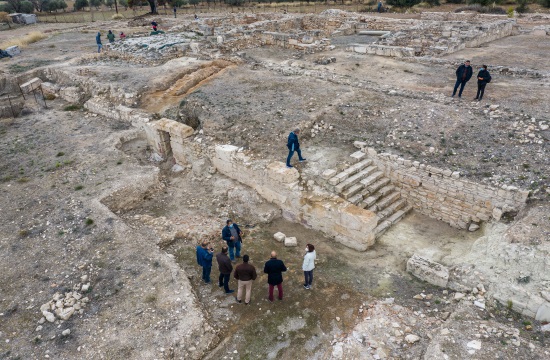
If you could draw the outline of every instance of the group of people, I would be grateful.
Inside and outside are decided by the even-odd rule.
[[[101,53],[103,47],[101,37],[101,33],[99,30],[96,36],[96,42],[98,49],[98,53]],[[108,30],[108,32],[106,36],[108,40],[111,44],[115,42],[115,34],[111,31],[113,30]],[[127,36],[122,32],[120,32],[119,36],[120,40],[124,40]]]
[[[240,256],[243,234],[238,225],[227,219],[226,225],[222,230],[222,238],[226,243],[215,256],[219,271],[218,286],[223,287],[225,294],[231,294],[235,292],[229,285],[232,273],[234,278],[237,282],[237,291],[236,302],[242,303],[244,294],[244,303],[249,306],[251,299],[252,282],[257,279],[256,268],[251,264],[249,255],[242,255],[242,263],[233,268],[233,265]],[[283,277],[282,273],[288,270],[283,261],[277,258],[277,253],[272,250],[270,258],[264,265],[263,272],[267,274],[268,290],[268,300],[274,302],[274,290],[277,286],[278,300],[283,300]],[[202,267],[202,281],[207,284],[211,283],[211,269],[215,250],[209,241],[203,241],[196,249],[196,257],[198,265]],[[304,273],[304,289],[311,290],[316,257],[315,247],[311,244],[306,245],[302,268]]]
[[[456,76],[457,78],[451,98],[455,96],[457,91],[460,86],[460,89],[457,96],[461,99],[464,88],[466,84],[471,78],[473,74],[473,69],[468,59],[463,64],[458,67],[456,71]],[[476,96],[473,100],[481,101],[484,95],[485,88],[487,84],[491,82],[491,75],[487,69],[487,65],[482,65],[478,72],[477,77],[477,83],[478,87]]]

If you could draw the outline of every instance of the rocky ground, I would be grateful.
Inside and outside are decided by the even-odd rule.
[[[196,130],[190,146],[190,162],[175,168],[173,158],[161,163],[154,162],[143,135],[126,122],[107,119],[56,99],[44,110],[28,99],[21,117],[0,120],[0,272],[0,359],[173,359],[178,358],[267,359],[357,359],[548,359],[549,327],[495,302],[492,295],[515,290],[549,297],[550,222],[548,217],[549,173],[548,63],[540,39],[525,34],[497,41],[479,49],[468,49],[443,59],[407,61],[346,53],[346,39],[339,39],[334,50],[315,54],[265,47],[215,59],[172,58],[146,63],[143,58],[114,53],[96,57],[93,39],[97,24],[60,30],[52,25],[39,25],[53,34],[46,40],[32,45],[18,58],[0,62],[1,70],[10,75],[49,65],[86,74],[89,78],[132,95],[130,105],[151,113],[153,118],[165,115],[193,126]],[[334,243],[321,234],[281,219],[279,210],[246,187],[217,173],[206,158],[214,144],[230,143],[241,147],[255,159],[284,159],[287,133],[300,125],[304,152],[310,161],[300,169],[309,177],[345,162],[357,139],[377,149],[458,171],[470,179],[493,184],[510,184],[533,191],[527,207],[512,223],[491,224],[474,233],[462,232],[414,212],[386,233],[371,250],[362,254]],[[244,249],[260,272],[249,307],[237,303],[214,285],[202,285],[193,251],[199,239],[209,239],[220,249],[219,232],[226,218],[233,218],[246,229]],[[517,71],[495,75],[483,102],[473,103],[474,84],[469,84],[462,101],[450,98],[454,69],[463,56],[494,66],[525,67],[544,75],[536,78]],[[405,271],[405,262],[416,252],[451,267],[452,283],[447,290],[418,281]],[[266,300],[266,278],[260,271],[271,250],[277,250],[290,269],[285,276],[285,300],[271,304]],[[302,289],[301,254],[306,243],[315,243],[319,257],[312,291]],[[100,26],[137,34],[147,32],[139,23],[106,22]],[[279,231],[298,238],[298,248],[287,248],[272,238]],[[503,55],[500,49],[516,47],[529,57]],[[180,20],[166,20],[166,27],[179,26]]]

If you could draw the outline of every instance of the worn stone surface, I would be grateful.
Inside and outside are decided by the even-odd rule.
[[[442,265],[437,263],[421,257],[415,254],[407,262],[407,271],[409,272],[418,278],[431,284],[442,287],[446,287],[448,282],[449,276],[449,272],[448,268]]]

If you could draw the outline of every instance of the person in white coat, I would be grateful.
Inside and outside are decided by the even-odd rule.
[[[303,285],[305,289],[311,289],[313,278],[313,271],[315,267],[314,263],[316,258],[316,254],[314,246],[311,244],[306,244],[306,252],[304,256],[304,260],[302,268],[303,268],[305,280],[304,285]]]

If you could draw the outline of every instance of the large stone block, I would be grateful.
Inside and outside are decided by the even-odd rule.
[[[295,237],[285,237],[284,242],[285,247],[293,247],[297,246],[297,238]]]
[[[550,303],[548,302],[545,303],[539,307],[535,317],[535,320],[543,322],[550,322]]]
[[[287,168],[285,163],[279,162],[271,162],[267,167],[269,178],[281,183],[287,184],[295,182],[299,179],[299,173],[296,168]]]
[[[215,147],[215,150],[217,158],[223,162],[229,162],[231,161],[231,157],[238,152],[238,147],[231,145],[219,145]]]
[[[281,232],[278,232],[274,234],[274,238],[279,242],[283,242],[285,240],[286,236],[285,234]]]
[[[440,264],[419,256],[415,254],[408,260],[407,265],[407,271],[414,275],[416,277],[431,284],[442,287],[446,287],[448,282],[449,274],[448,268]]]

